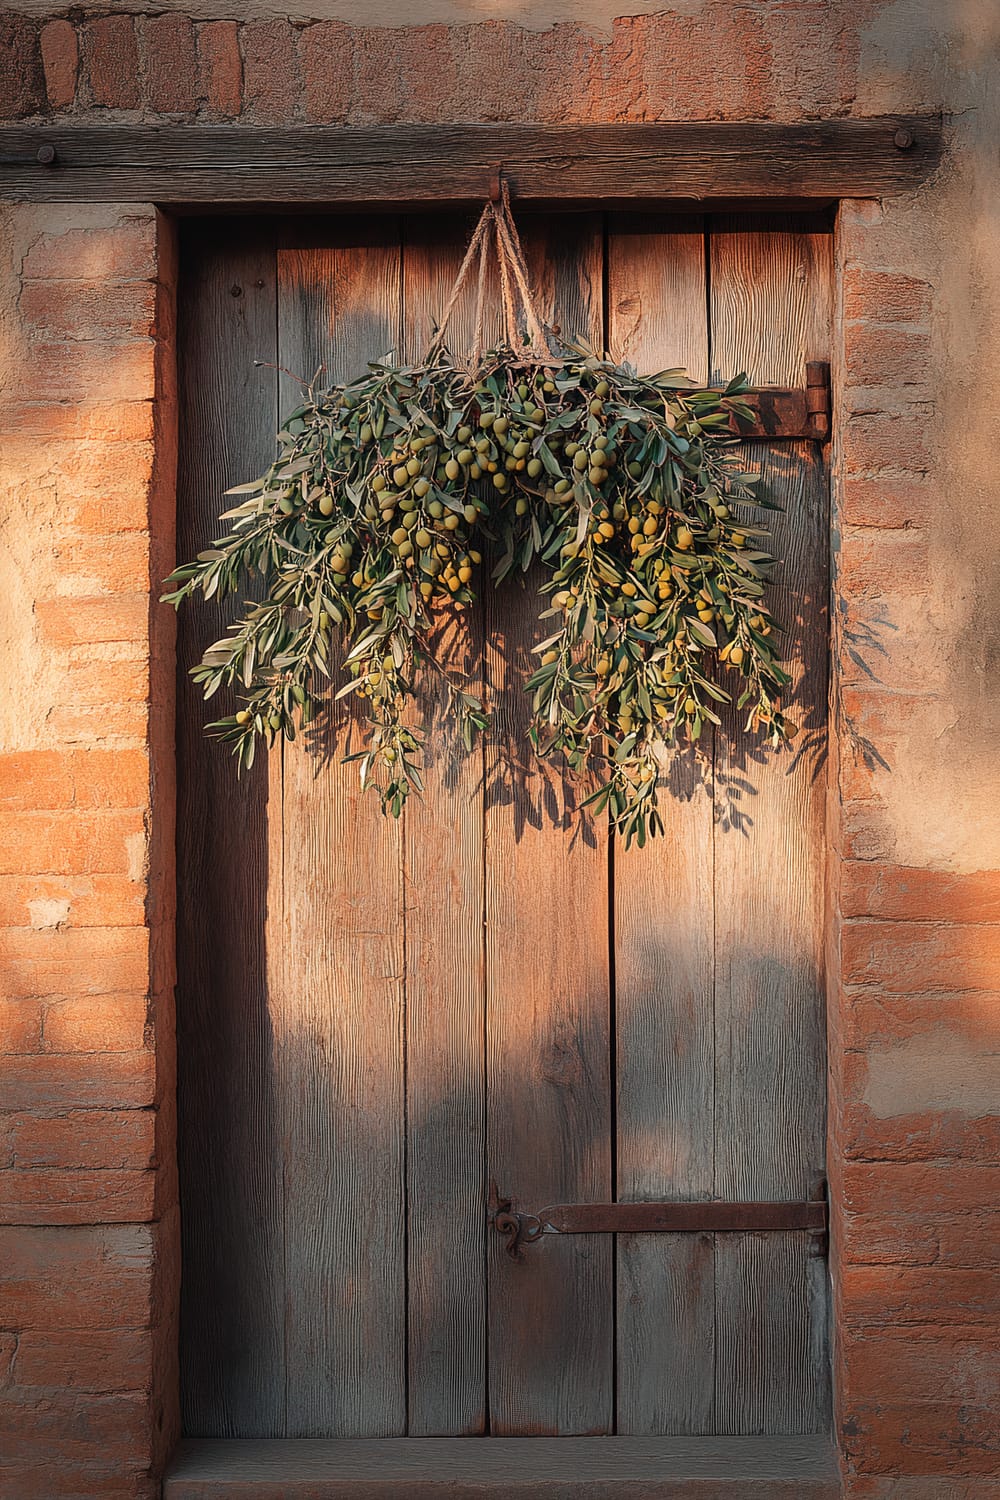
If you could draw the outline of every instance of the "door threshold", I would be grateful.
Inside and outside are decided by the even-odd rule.
[[[827,1436],[785,1437],[552,1437],[217,1440],[186,1440],[181,1444],[164,1483],[163,1500],[396,1500],[486,1500],[520,1496],[520,1500],[678,1500],[682,1497],[728,1500],[838,1500],[840,1487],[836,1456]]]

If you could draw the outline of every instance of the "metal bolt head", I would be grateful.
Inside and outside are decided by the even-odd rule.
[[[49,165],[53,164],[56,158],[56,150],[54,146],[50,144],[44,144],[37,149],[36,156],[36,160],[43,165]]]
[[[894,133],[894,143],[897,148],[901,150],[908,150],[914,145],[914,137],[912,132],[905,128],[901,128]]]

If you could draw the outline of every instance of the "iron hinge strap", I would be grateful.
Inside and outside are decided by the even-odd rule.
[[[825,1195],[798,1202],[729,1202],[714,1200],[679,1202],[627,1202],[553,1205],[532,1213],[515,1210],[510,1199],[500,1196],[495,1182],[491,1182],[488,1209],[494,1229],[507,1238],[507,1252],[515,1257],[523,1245],[534,1243],[545,1234],[661,1233],[721,1233],[808,1232],[813,1238],[815,1254],[825,1253],[828,1228],[828,1207]]]

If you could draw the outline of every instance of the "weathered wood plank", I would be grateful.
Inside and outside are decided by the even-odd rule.
[[[716,829],[716,1190],[718,1197],[806,1197],[823,1168],[825,1103],[822,944],[828,558],[829,552],[828,478],[816,444],[750,448],[751,462],[762,466],[768,491],[784,508],[771,522],[776,554],[783,559],[774,599],[775,614],[787,624],[788,658],[804,663],[791,697],[803,726],[795,758],[756,751],[731,711],[718,741],[717,788],[721,817]],[[827,1421],[825,1269],[801,1235],[721,1237],[717,1245],[717,1431],[788,1433],[823,1429]],[[798,232],[788,221],[732,220],[719,222],[711,237],[713,374],[723,377],[745,368],[753,381],[781,381],[828,351],[832,272],[829,236]]]
[[[617,1196],[621,1201],[711,1197],[713,1187],[714,1133],[712,758],[699,762],[687,753],[664,759],[661,794],[666,834],[642,850],[614,850],[614,919],[617,1061]],[[618,1433],[694,1433],[711,1431],[714,1402],[714,1262],[711,1236],[619,1235],[617,1253]],[[696,380],[708,379],[708,338],[704,228],[700,218],[672,223],[645,216],[640,219],[611,218],[608,240],[609,340],[614,356],[630,360],[643,373],[681,366]]]
[[[453,1500],[575,1500],[590,1492],[604,1500],[687,1500],[725,1495],[733,1500],[835,1500],[841,1491],[834,1448],[824,1438],[728,1439],[583,1437],[543,1438],[526,1437],[323,1442],[184,1443],[172,1464],[164,1488],[166,1500],[317,1500],[426,1500],[436,1496]]]
[[[290,129],[233,126],[5,128],[0,133],[0,195],[14,199],[155,201],[165,205],[299,203],[375,206],[484,199],[501,164],[518,199],[528,201],[624,204],[668,199],[698,204],[710,198],[824,201],[913,190],[938,164],[942,151],[942,124],[938,116],[883,116],[878,118],[795,122],[697,122],[618,125],[474,125],[381,127],[362,130],[296,126]],[[54,147],[56,159],[48,166],[37,161],[40,147]],[[912,140],[904,150],[895,144],[896,138]]]
[[[238,783],[230,755],[204,736],[203,725],[220,714],[217,701],[206,705],[186,672],[238,612],[239,598],[220,606],[216,599],[180,613],[178,631],[177,1005],[179,1138],[178,1149],[182,1212],[181,1374],[184,1428],[191,1435],[278,1437],[284,1432],[284,1390],[281,1162],[265,950],[269,870],[268,780],[263,762]],[[179,335],[181,410],[177,554],[186,560],[218,536],[224,489],[266,468],[274,453],[276,390],[274,371],[253,364],[275,359],[275,263],[273,239],[266,229],[246,228],[236,241],[227,226],[208,222],[183,237]]]
[[[283,983],[277,1037],[284,1143],[287,1432],[289,1436],[381,1436],[405,1433],[404,1051],[401,829],[382,817],[376,798],[359,790],[357,768],[340,763],[353,710],[339,705],[319,748],[297,742],[283,751]],[[326,381],[348,378],[401,342],[401,259],[396,226],[385,219],[378,225],[355,221],[320,250],[278,250],[279,364],[309,376],[323,363]],[[290,381],[283,384],[282,412],[296,401]]]
[[[484,990],[482,911],[483,883],[483,749],[468,757],[449,709],[449,695],[438,674],[428,669],[420,681],[420,719],[427,726],[425,794],[412,800],[405,813],[409,1338],[409,1430],[410,1435],[481,1433],[486,1426]],[[403,233],[404,358],[419,359],[435,332],[459,266],[470,225],[448,218],[406,220]],[[482,693],[482,609],[443,613],[435,631],[437,658],[476,693]],[[475,336],[472,287],[455,310],[448,336],[453,349],[464,354]],[[498,327],[495,300],[491,325],[494,338]]]
[[[546,634],[531,580],[522,593],[517,582],[487,599],[487,671],[496,709],[495,742],[487,749],[486,840],[488,1163],[502,1191],[529,1203],[606,1198],[610,1190],[611,1102],[610,1098],[607,847],[603,832],[577,825],[572,786],[558,765],[541,765],[531,756],[525,733],[529,704],[522,682],[532,668],[531,646]],[[489,1382],[492,1432],[499,1434],[607,1432],[612,1429],[612,1246],[606,1236],[540,1244],[530,1260],[511,1261],[492,1234],[489,1255]],[[596,216],[570,233],[559,221],[522,223],[526,250],[546,314],[564,328],[602,342],[601,225]]]

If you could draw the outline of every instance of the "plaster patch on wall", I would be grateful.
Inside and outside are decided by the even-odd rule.
[[[28,902],[30,925],[35,930],[47,930],[61,927],[68,921],[70,910],[70,899],[56,899],[39,899]]]
[[[555,25],[573,23],[586,33],[609,38],[616,19],[659,14],[669,10],[672,14],[695,15],[703,9],[704,0],[674,0],[667,6],[663,0],[629,0],[623,9],[621,0],[253,0],[237,7],[232,0],[185,0],[167,5],[161,0],[137,0],[129,5],[115,7],[136,14],[162,14],[174,9],[197,20],[229,20],[237,14],[240,20],[285,19],[296,21],[337,21],[351,26],[395,29],[434,25],[460,26],[480,24],[487,21],[504,22],[532,31],[544,31]],[[52,15],[52,0],[21,0],[16,9],[24,15]]]
[[[973,1042],[955,1035],[936,1033],[930,1036],[914,1037],[892,1047],[873,1051],[867,1056],[868,1077],[863,1100],[876,1118],[884,1119],[935,1112],[956,1112],[970,1119],[995,1114],[1000,1093],[1000,1038],[997,1051],[984,1051],[982,1041]]]

